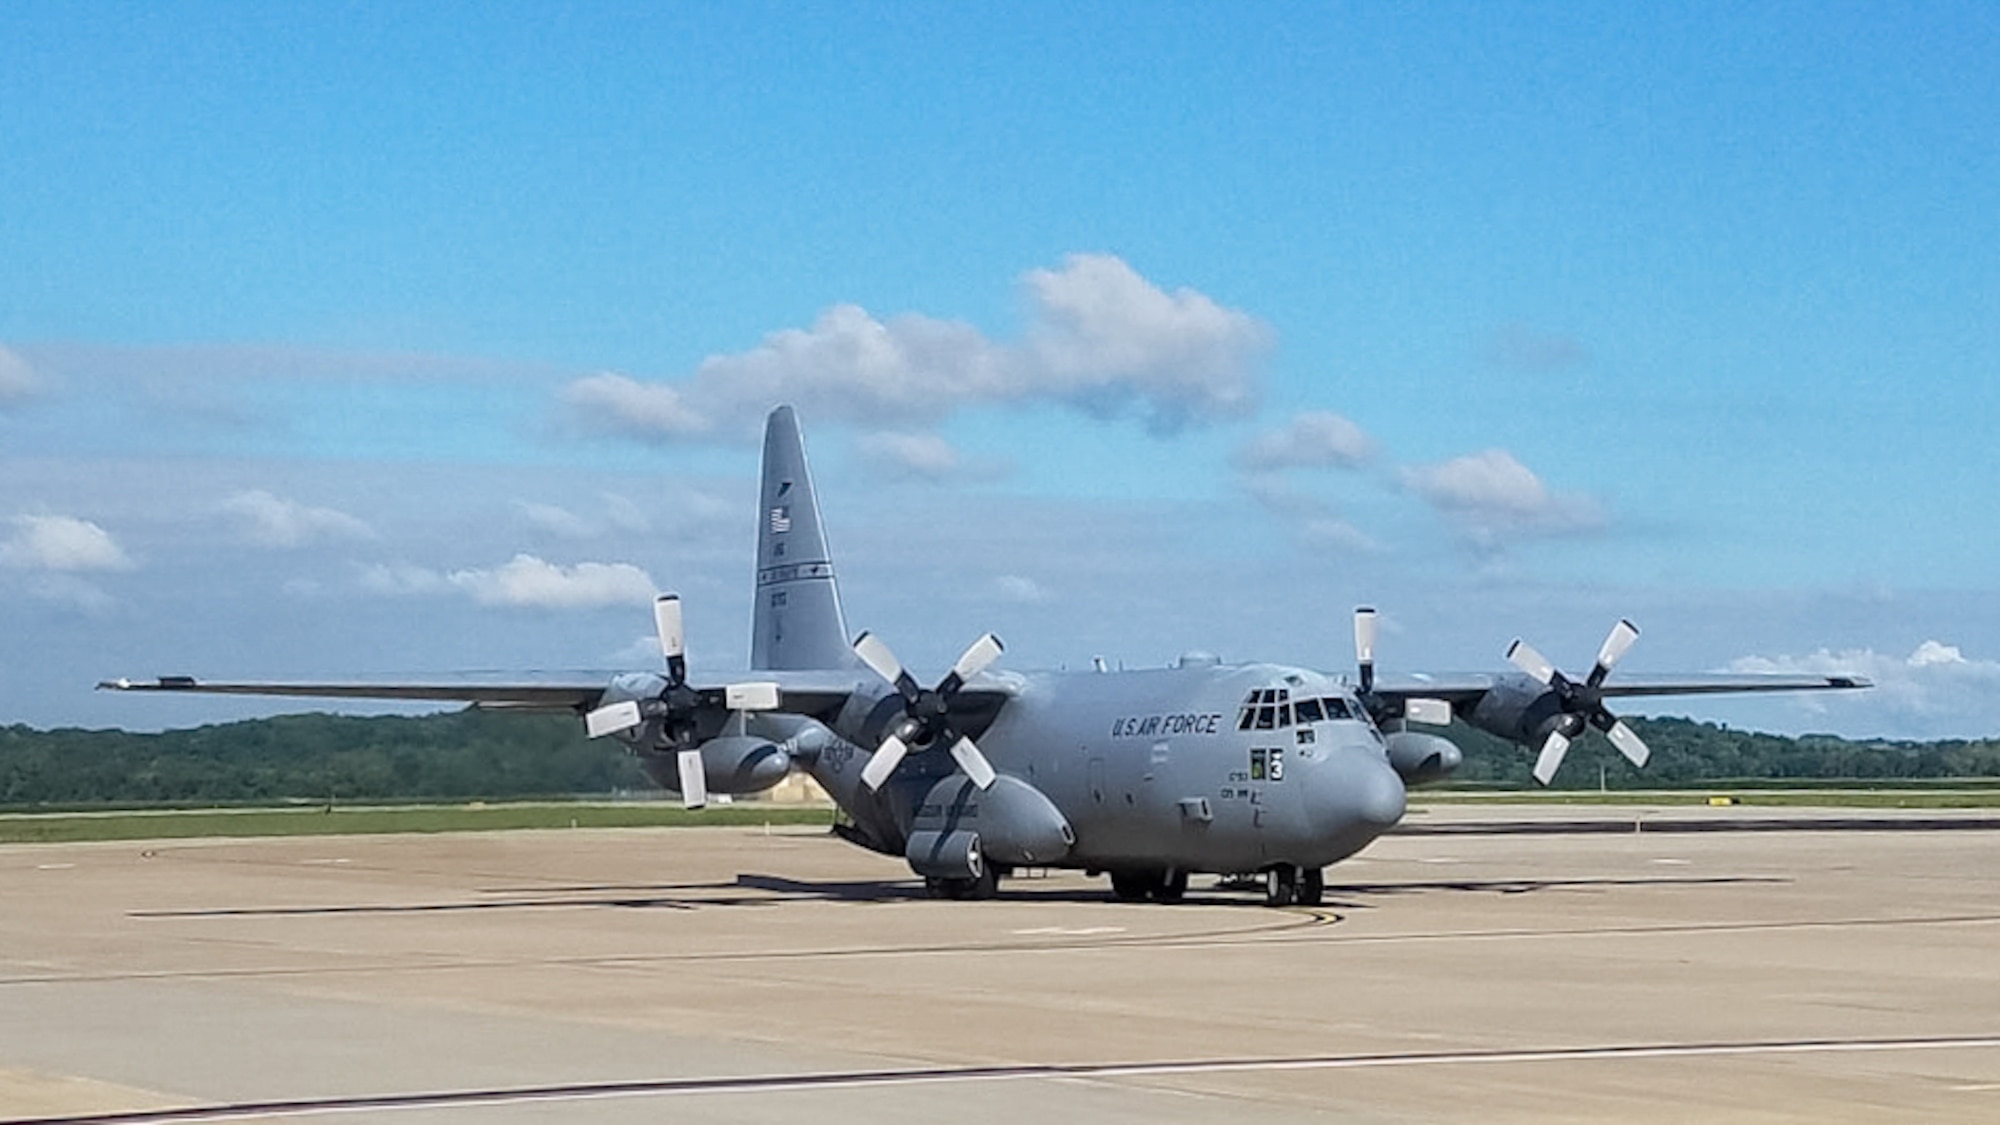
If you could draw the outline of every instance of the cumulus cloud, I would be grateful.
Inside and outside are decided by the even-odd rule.
[[[1250,476],[1239,481],[1240,487],[1263,508],[1274,516],[1298,540],[1308,546],[1352,554],[1374,553],[1382,549],[1379,543],[1343,518],[1333,505],[1319,498],[1297,492],[1281,478],[1273,476]]]
[[[1359,426],[1341,415],[1326,411],[1307,411],[1300,414],[1283,427],[1255,435],[1241,446],[1235,456],[1236,465],[1246,470],[1263,472],[1299,468],[1355,468],[1367,462],[1375,453],[1375,443]]]
[[[449,590],[450,586],[442,572],[409,564],[397,563],[393,564],[371,564],[361,568],[359,574],[360,587],[369,593],[394,597],[427,595]]]
[[[301,547],[322,541],[372,539],[376,533],[366,522],[333,508],[311,507],[258,489],[232,495],[220,505],[222,512],[235,522],[244,541],[257,546],[284,549]]]
[[[630,564],[586,562],[564,567],[525,553],[497,568],[453,571],[447,580],[483,605],[544,609],[588,609],[621,604],[645,604],[651,601],[658,589],[646,571]]]
[[[1606,521],[1598,505],[1586,496],[1553,492],[1533,472],[1504,450],[1493,449],[1432,465],[1407,467],[1401,474],[1403,486],[1424,500],[1476,547],[1489,551],[1515,539],[1586,532],[1601,528]]]
[[[1051,596],[1048,590],[1041,584],[1029,577],[1009,573],[995,579],[991,591],[1001,601],[1020,604],[1037,604],[1047,602]]]
[[[41,388],[41,380],[26,360],[8,348],[0,345],[0,411],[4,411],[33,397]]]
[[[1872,711],[1889,713],[1898,729],[1923,732],[1927,737],[1989,737],[2000,731],[2000,661],[1967,658],[1958,646],[1927,639],[1905,657],[1869,649],[1819,650],[1803,655],[1747,656],[1731,662],[1727,671],[1756,674],[1824,675],[1860,675],[1874,682],[1873,689],[1863,693],[1798,696],[1794,704],[1811,713]]]
[[[706,358],[688,379],[650,384],[611,372],[572,382],[563,396],[571,417],[586,429],[660,442],[753,434],[764,412],[777,402],[792,402],[809,416],[865,423],[933,421],[965,406],[1011,402],[1058,402],[1105,416],[1133,411],[1158,428],[1243,412],[1255,401],[1257,368],[1272,339],[1267,325],[1190,289],[1165,292],[1110,255],[1071,255],[1059,269],[1031,271],[1023,280],[1029,319],[1023,341],[995,342],[971,325],[909,313],[884,320],[853,304],[830,307],[809,327],[775,331],[750,351]]]
[[[445,572],[404,564],[367,566],[359,573],[362,589],[384,596],[417,596],[456,592],[470,597],[479,604],[496,607],[559,610],[593,609],[608,606],[650,602],[658,588],[643,569],[630,564],[587,562],[565,567],[523,552],[498,568],[469,568]]]
[[[0,544],[0,563],[21,569],[70,573],[131,570],[136,565],[111,535],[94,522],[69,516],[19,516],[12,520],[15,530],[10,538]]]
[[[610,493],[601,495],[598,511],[585,514],[557,505],[521,500],[514,502],[530,525],[543,532],[559,538],[574,540],[588,540],[619,534],[643,534],[651,529],[651,522],[637,504],[625,497]],[[693,494],[693,506],[705,512],[708,498]]]
[[[882,431],[864,435],[856,443],[856,455],[877,475],[889,479],[935,483],[969,478],[996,479],[1011,473],[1012,465],[1006,458],[968,456],[937,434]]]

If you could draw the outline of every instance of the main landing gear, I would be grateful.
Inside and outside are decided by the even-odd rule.
[[[1113,894],[1119,901],[1136,902],[1148,900],[1163,903],[1181,902],[1187,888],[1188,874],[1184,869],[1171,868],[1163,870],[1113,871],[1110,875]]]
[[[1320,906],[1324,899],[1324,869],[1316,868],[1301,869],[1290,864],[1280,864],[1270,870],[1266,878],[1266,905],[1276,907],[1296,905],[1312,907]]]
[[[978,873],[971,878],[925,877],[925,887],[927,896],[934,899],[969,900],[987,900],[995,897],[1001,873],[995,865],[980,864]]]

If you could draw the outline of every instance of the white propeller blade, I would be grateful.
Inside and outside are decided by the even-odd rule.
[[[1377,615],[1374,609],[1367,607],[1359,607],[1354,612],[1354,632],[1356,659],[1358,664],[1373,664],[1377,633]]]
[[[1635,767],[1644,767],[1649,759],[1650,753],[1648,745],[1620,719],[1606,733],[1609,740]]]
[[[952,669],[952,673],[962,682],[971,678],[987,668],[1002,654],[1004,646],[994,634],[988,632],[974,642],[962,655]]]
[[[863,662],[885,680],[893,684],[898,682],[903,674],[903,666],[886,644],[873,634],[864,632],[854,643],[854,651]]]
[[[703,760],[699,749],[686,749],[678,753],[678,768],[680,788],[684,807],[690,809],[705,808],[708,798]]]
[[[729,710],[737,712],[778,710],[780,703],[780,685],[775,682],[748,682],[725,686],[725,705]]]
[[[984,756],[969,738],[960,737],[950,750],[952,756],[978,789],[985,790],[992,786],[996,778],[995,772]]]
[[[681,604],[678,595],[666,594],[655,598],[654,609],[656,631],[663,657],[671,660],[685,656],[685,647]]]
[[[1413,698],[1405,702],[1405,715],[1408,720],[1428,725],[1449,726],[1452,720],[1452,707],[1446,700],[1422,698]]]
[[[892,734],[884,740],[862,769],[861,778],[864,785],[872,791],[878,790],[904,758],[908,749],[902,739]]]
[[[594,739],[628,730],[639,725],[643,718],[638,702],[625,701],[593,709],[586,716],[587,737]]]
[[[1629,620],[1621,619],[1613,627],[1604,642],[1597,658],[1597,666],[1607,670],[1613,667],[1631,647],[1639,635],[1638,629]]]
[[[1516,638],[1507,651],[1506,659],[1522,671],[1543,684],[1551,683],[1556,672],[1555,666],[1537,651],[1523,641]]]
[[[1545,786],[1549,784],[1559,767],[1570,744],[1570,739],[1558,730],[1550,733],[1541,748],[1534,771],[1534,776],[1539,783]]]

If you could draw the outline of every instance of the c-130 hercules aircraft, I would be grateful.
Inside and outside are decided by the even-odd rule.
[[[1356,682],[1302,667],[1229,663],[1191,652],[1169,667],[1134,671],[996,672],[1003,645],[991,633],[977,639],[935,686],[924,687],[873,633],[849,641],[796,415],[785,405],[769,414],[764,441],[751,657],[755,679],[705,685],[688,681],[679,598],[665,594],[653,607],[665,671],[617,675],[607,684],[424,685],[207,682],[184,676],[100,684],[118,690],[464,702],[488,708],[576,711],[592,736],[621,740],[657,782],[697,808],[712,794],[753,794],[803,770],[826,789],[846,816],[835,832],[868,850],[904,857],[935,897],[987,898],[1014,868],[1072,868],[1107,874],[1118,899],[1178,901],[1191,873],[1263,876],[1269,905],[1319,905],[1325,867],[1359,851],[1403,817],[1406,787],[1448,776],[1462,758],[1451,740],[1409,726],[1447,724],[1454,718],[1539,751],[1534,776],[1548,784],[1572,740],[1594,726],[1637,766],[1649,758],[1645,743],[1605,707],[1610,697],[1869,687],[1858,677],[1699,676],[1607,682],[1638,633],[1626,620],[1614,625],[1588,675],[1574,680],[1519,640],[1507,652],[1518,673],[1391,679],[1374,675],[1375,611],[1355,611]]]

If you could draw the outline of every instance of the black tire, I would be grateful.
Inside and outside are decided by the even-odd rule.
[[[999,870],[990,864],[982,864],[979,874],[968,880],[953,880],[960,885],[960,893],[954,897],[970,900],[990,900],[996,896],[999,882]]]
[[[1151,894],[1157,882],[1157,878],[1153,873],[1134,871],[1114,871],[1110,873],[1111,888],[1116,899],[1123,902],[1144,902]]]
[[[1296,901],[1298,905],[1310,907],[1320,907],[1324,900],[1324,870],[1319,868],[1310,868],[1301,871],[1296,894]]]
[[[1151,896],[1155,901],[1165,904],[1179,903],[1184,898],[1188,883],[1188,872],[1183,869],[1175,868],[1161,874],[1151,891]]]
[[[1294,904],[1298,897],[1298,870],[1290,865],[1278,865],[1267,874],[1265,905],[1272,907],[1287,907]]]

